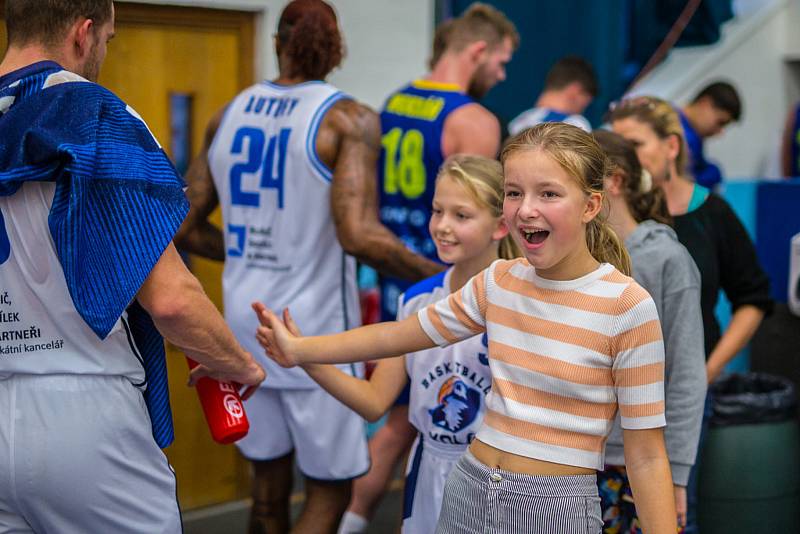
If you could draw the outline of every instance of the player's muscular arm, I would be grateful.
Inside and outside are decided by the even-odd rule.
[[[214,378],[233,381],[249,385],[256,385],[264,379],[264,372],[249,353],[241,347],[216,308],[206,295],[197,279],[189,272],[174,247],[170,244],[152,270],[137,294],[137,300],[151,316],[156,327],[163,336],[194,360],[208,368]]]
[[[190,210],[174,239],[176,246],[182,250],[221,262],[225,259],[224,239],[221,230],[209,222],[208,218],[219,202],[211,174],[208,161],[208,151],[224,114],[224,108],[213,116],[207,127],[204,138],[204,142],[200,152],[192,162],[185,176],[188,185],[187,194],[190,204]]]
[[[500,146],[500,125],[498,119],[489,111],[481,105],[475,103],[460,107],[449,115],[445,120],[442,141],[442,151],[446,157],[459,153],[485,156],[493,159],[497,157]]]
[[[322,160],[334,171],[331,192],[331,206],[338,238],[345,251],[384,274],[415,281],[431,276],[442,270],[442,266],[408,250],[396,236],[379,221],[377,195],[377,163],[380,147],[380,129],[378,115],[364,106],[348,99],[335,104],[325,116],[316,140],[317,151]]]

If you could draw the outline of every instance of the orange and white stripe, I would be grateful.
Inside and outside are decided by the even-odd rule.
[[[502,450],[542,460],[583,467],[602,469],[605,443],[618,410],[624,429],[644,429],[664,426],[664,352],[660,325],[655,305],[645,289],[607,263],[578,280],[556,281],[541,278],[525,259],[496,262],[465,285],[462,290],[420,311],[418,317],[424,330],[433,341],[444,346],[486,331],[489,339],[489,357],[493,380],[484,422],[476,438]]]

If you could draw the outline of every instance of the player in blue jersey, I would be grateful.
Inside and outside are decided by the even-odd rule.
[[[239,93],[209,125],[204,148],[187,173],[191,209],[176,241],[188,251],[225,262],[223,285],[226,318],[243,346],[256,345],[252,334],[257,323],[247,304],[257,297],[280,309],[291,305],[293,314],[316,333],[341,331],[360,325],[355,274],[355,258],[388,274],[420,279],[440,271],[439,265],[407,249],[378,219],[375,170],[380,143],[378,115],[323,80],[342,60],[342,42],[334,9],[320,0],[296,0],[288,4],[280,16],[275,43],[279,66],[278,79],[258,83]],[[351,479],[364,473],[369,467],[363,420],[320,388],[303,373],[280,368],[264,360],[270,378],[246,404],[251,426],[250,434],[236,445],[255,467],[250,533],[288,532],[293,458],[305,477],[306,501],[292,532],[334,533],[350,498]],[[216,206],[221,205],[224,233],[207,221]],[[344,370],[359,377],[361,370],[347,366]]]
[[[505,77],[505,67],[518,43],[519,38],[513,25],[502,13],[487,5],[476,3],[458,18],[444,23],[436,32],[431,72],[423,78],[415,80],[388,97],[381,113],[382,148],[379,166],[381,221],[399,237],[412,250],[436,260],[436,250],[426,226],[430,216],[434,180],[444,159],[453,154],[462,153],[496,157],[500,144],[500,128],[498,118],[476,101]],[[402,280],[382,278],[382,319],[393,320],[396,314],[397,296],[411,284]]]
[[[415,80],[388,97],[381,113],[382,149],[379,164],[381,221],[412,250],[436,260],[436,250],[428,229],[435,179],[444,160],[453,154],[464,153],[495,158],[500,146],[500,125],[496,117],[477,101],[494,86],[505,79],[505,67],[519,43],[519,37],[513,24],[500,11],[486,4],[475,3],[459,17],[445,22],[437,28],[434,38],[430,72],[421,79]],[[373,462],[369,475],[356,480],[353,500],[340,532],[357,531],[365,525],[383,492],[394,466],[413,441],[415,432],[408,422],[407,407],[401,406],[391,411],[387,422],[369,442]],[[381,315],[383,320],[395,320],[398,298],[411,284],[406,280],[385,276],[381,280]]]
[[[557,61],[548,72],[545,80],[544,89],[538,98],[535,107],[521,113],[508,124],[509,135],[515,135],[523,130],[544,122],[566,122],[591,133],[591,125],[582,114],[598,93],[598,82],[592,65],[584,59],[576,56],[567,56]]]
[[[739,95],[734,86],[729,83],[720,81],[709,84],[700,91],[691,103],[678,110],[681,124],[685,133],[685,140],[688,148],[689,162],[689,171],[696,183],[709,189],[716,188],[723,180],[722,172],[716,164],[706,159],[704,152],[704,141],[722,133],[727,126],[740,120],[742,109],[742,105]]]
[[[4,140],[0,163],[0,274],[2,329],[0,335],[0,403],[7,411],[0,423],[0,532],[181,533],[182,527],[173,472],[162,450],[173,438],[167,388],[163,336],[202,365],[192,372],[193,379],[203,374],[254,386],[264,379],[264,371],[238,343],[170,241],[187,210],[181,178],[141,118],[114,94],[95,83],[115,29],[112,0],[5,0],[5,16],[9,45],[0,67],[0,139]]]

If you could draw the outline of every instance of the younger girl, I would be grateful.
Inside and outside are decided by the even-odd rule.
[[[661,319],[666,355],[665,390],[666,416],[665,442],[670,463],[679,525],[686,525],[686,487],[697,450],[706,389],[704,366],[704,342],[700,305],[700,276],[696,265],[671,228],[663,191],[652,183],[649,173],[642,168],[632,144],[613,132],[598,130],[593,135],[612,163],[612,170],[605,182],[605,190],[609,203],[609,223],[623,241],[632,259],[632,277],[652,295]],[[634,504],[630,498],[630,485],[624,464],[622,430],[616,423],[606,445],[606,469],[598,475],[605,533],[634,534],[641,532]]]
[[[603,180],[607,171],[607,158],[589,133],[565,123],[545,123],[514,136],[502,153],[505,181],[504,220],[526,259],[496,262],[470,280],[459,291],[400,322],[377,324],[335,335],[304,338],[293,336],[273,313],[256,304],[261,325],[256,335],[270,356],[285,367],[314,361],[327,363],[357,361],[412,352],[487,333],[492,380],[485,416],[476,436],[447,479],[437,533],[599,532],[602,525],[595,472],[603,467],[604,444],[618,409],[624,434],[626,463],[644,530],[648,533],[675,534],[675,510],[662,430],[665,423],[663,381],[664,354],[656,307],[647,293],[626,274],[630,267],[628,256],[617,237],[600,218]]]
[[[413,534],[433,534],[439,514],[445,481],[455,462],[464,452],[477,431],[483,417],[485,396],[491,385],[485,337],[477,336],[445,348],[438,348],[380,361],[368,382],[355,378],[330,365],[307,364],[303,366],[310,376],[335,397],[370,421],[375,421],[389,409],[402,389],[410,382],[409,420],[419,433],[409,459],[404,499],[403,532]],[[497,161],[478,156],[457,155],[445,161],[437,178],[429,228],[440,259],[453,266],[446,271],[410,287],[399,299],[397,320],[402,320],[459,289],[470,279],[500,257],[508,259],[519,256],[519,251],[502,221],[502,167]]]

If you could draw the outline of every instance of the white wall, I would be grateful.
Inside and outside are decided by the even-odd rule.
[[[375,108],[379,108],[388,94],[413,78],[425,73],[433,32],[434,0],[329,0],[336,9],[347,47],[347,54],[341,68],[331,74],[330,81],[353,96]],[[272,40],[280,13],[288,0],[135,0],[147,3],[251,11],[258,14],[256,34],[257,58],[256,73],[258,78],[270,78],[276,75],[277,69]]]
[[[634,94],[654,94],[682,104],[686,103],[709,82],[724,79],[734,84],[742,97],[744,110],[742,121],[729,127],[722,135],[706,142],[706,156],[720,163],[726,178],[733,179],[776,175],[778,146],[786,112],[791,104],[799,95],[786,60],[791,56],[800,58],[800,36],[796,30],[800,25],[800,7],[797,0],[770,0],[763,2],[761,9],[741,19],[726,23],[723,27],[723,36],[719,43],[709,46],[675,49],[663,64],[634,89]]]

